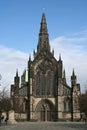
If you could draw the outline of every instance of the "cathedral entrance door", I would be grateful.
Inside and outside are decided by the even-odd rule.
[[[40,114],[40,119],[41,121],[45,121],[45,111],[41,111]]]
[[[40,120],[43,121],[51,121],[51,112],[46,109],[40,112]]]
[[[51,116],[51,111],[47,111],[47,121],[51,121],[52,115]]]
[[[53,120],[53,108],[51,104],[48,100],[43,100],[41,101],[40,101],[36,108],[37,113],[38,112],[37,116],[37,120],[42,121],[49,121]]]

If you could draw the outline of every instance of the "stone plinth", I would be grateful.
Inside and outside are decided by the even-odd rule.
[[[16,124],[17,123],[15,119],[14,112],[12,109],[10,112],[9,110],[9,118],[7,122],[9,124]]]

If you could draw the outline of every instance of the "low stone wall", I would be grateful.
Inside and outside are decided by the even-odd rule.
[[[27,114],[25,113],[15,113],[15,119],[18,121],[25,121],[27,118]]]

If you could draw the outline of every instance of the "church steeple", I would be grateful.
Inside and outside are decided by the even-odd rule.
[[[42,17],[40,29],[38,42],[37,51],[38,52],[42,52],[40,51],[45,50],[50,51],[49,38],[48,31],[47,27],[45,14],[43,12]]]

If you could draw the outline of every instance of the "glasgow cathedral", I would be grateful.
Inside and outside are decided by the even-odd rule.
[[[11,85],[11,99],[12,109],[14,109],[15,113],[15,117],[18,121],[19,117],[21,120],[38,121],[53,121],[76,120],[80,119],[79,102],[80,88],[80,84],[77,83],[77,78],[75,74],[74,70],[72,70],[71,79],[71,86],[68,85],[66,79],[66,74],[64,69],[63,71],[63,62],[60,54],[58,61],[54,56],[54,51],[51,51],[49,40],[49,36],[47,26],[45,14],[43,12],[40,27],[39,35],[38,39],[37,50],[33,52],[33,61],[29,55],[29,58],[27,68],[28,69],[24,70],[23,74],[20,78],[18,74],[18,70],[16,71],[16,75],[14,78],[14,84]]]

